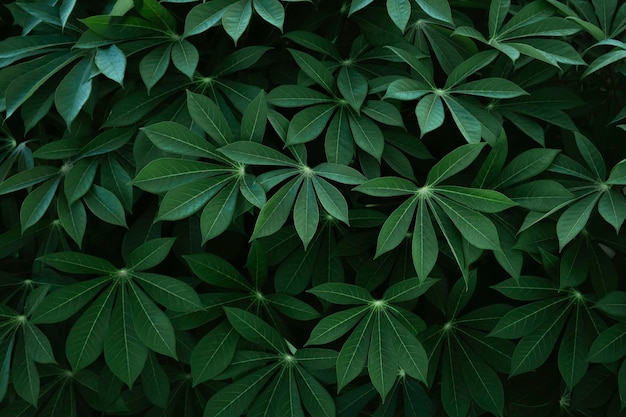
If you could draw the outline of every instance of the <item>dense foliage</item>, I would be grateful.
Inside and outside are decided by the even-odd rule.
[[[312,417],[621,416],[626,400],[626,261],[626,237],[620,233],[626,216],[626,124],[626,4],[614,0],[162,0],[21,0],[1,7],[0,57],[0,416],[99,416]]]

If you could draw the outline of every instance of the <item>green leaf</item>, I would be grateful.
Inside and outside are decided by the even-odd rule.
[[[314,174],[343,184],[356,185],[361,184],[368,179],[356,170],[348,166],[332,163],[322,163],[313,167]]]
[[[73,165],[68,173],[65,174],[64,185],[64,189],[65,195],[69,204],[73,204],[86,194],[92,186],[95,177],[99,162],[97,158],[81,159]]]
[[[249,24],[252,14],[252,6],[250,0],[241,0],[227,7],[222,17],[222,25],[227,34],[232,38],[236,45],[238,41],[245,31]]]
[[[420,129],[420,137],[422,137],[426,134],[440,127],[443,123],[445,115],[443,105],[440,96],[433,94],[429,94],[420,100],[415,109],[415,111]]]
[[[452,349],[452,346],[448,346],[443,355],[441,400],[444,410],[452,417],[467,417],[471,403],[471,399],[469,391],[464,381],[464,378],[459,378],[462,364],[457,358],[459,357],[458,353]]]
[[[432,92],[432,87],[423,82],[412,79],[399,78],[394,80],[388,85],[387,90],[383,98],[384,99],[394,99],[406,101],[418,99]]]
[[[103,352],[105,337],[109,327],[113,305],[117,288],[114,286],[109,286],[109,288],[94,301],[74,324],[69,332],[66,344],[66,356],[75,373],[94,362]]]
[[[313,184],[317,198],[324,209],[329,214],[333,217],[347,224],[349,221],[348,206],[345,199],[339,190],[323,179],[315,176],[312,179]]]
[[[12,375],[13,386],[17,394],[28,403],[36,407],[39,399],[40,389],[40,377],[34,361],[28,357],[27,349],[22,338],[18,338],[15,348],[13,360]]]
[[[404,122],[398,108],[392,104],[384,101],[376,100],[366,100],[361,108],[361,112],[373,120],[386,125],[400,127],[404,128]]]
[[[492,213],[500,212],[516,205],[516,203],[504,195],[496,191],[483,189],[452,186],[439,186],[435,189],[437,194],[442,195],[463,205],[481,212]]]
[[[135,7],[142,16],[166,30],[173,32],[176,28],[176,21],[173,15],[163,6],[156,0],[134,0]]]
[[[30,322],[33,324],[45,324],[63,321],[70,317],[81,309],[85,305],[100,291],[102,286],[109,281],[109,277],[89,280],[62,288],[49,294],[33,313]]]
[[[220,156],[215,153],[215,148],[204,139],[178,123],[168,121],[164,121],[141,128],[141,129],[156,146],[163,151],[185,156],[202,157],[213,159],[220,159]]]
[[[68,126],[73,122],[91,95],[92,87],[91,75],[93,70],[93,63],[91,59],[85,58],[73,67],[59,84],[55,92],[55,106],[60,115],[62,116]]]
[[[48,80],[62,69],[80,56],[78,52],[70,52],[59,56],[44,64],[29,72],[22,74],[8,85],[5,93],[6,97],[6,117],[8,118]]]
[[[135,281],[156,301],[167,308],[169,310],[179,312],[194,312],[202,309],[202,304],[196,292],[191,286],[180,280],[166,276],[152,273],[138,272],[133,272],[132,275]]]
[[[202,280],[210,284],[223,288],[243,290],[250,289],[243,276],[230,264],[221,258],[213,254],[207,253],[198,253],[200,254],[186,255],[183,256],[185,260],[195,275]]]
[[[419,188],[412,182],[403,178],[397,177],[380,177],[369,180],[353,189],[354,190],[369,195],[377,197],[388,197],[414,194],[419,191]]]
[[[302,177],[298,177],[293,179],[288,183],[279,189],[267,202],[263,207],[258,215],[253,234],[251,239],[255,239],[273,234],[279,230],[286,222],[296,198],[297,192],[302,182]]]
[[[85,233],[87,220],[86,212],[83,203],[78,201],[69,206],[64,195],[60,195],[57,199],[57,213],[62,226],[68,235],[78,244],[79,248],[82,246],[82,241]]]
[[[518,183],[530,178],[546,170],[560,151],[556,149],[540,149],[532,149],[524,152],[515,157],[509,164],[505,166],[500,175],[494,188],[500,188]]]
[[[622,185],[626,185],[626,159],[616,164],[611,171],[608,178],[607,183],[608,184]],[[2,185],[0,185],[0,188],[2,188]]]
[[[176,339],[173,327],[167,315],[156,306],[141,289],[131,283],[130,286],[130,304],[133,322],[138,338],[149,348],[157,352],[171,357],[177,360],[176,345]]]
[[[598,211],[605,220],[614,227],[617,234],[619,231],[626,218],[626,200],[623,194],[611,188],[603,193],[598,203]]]
[[[131,314],[131,301],[127,292],[126,286],[121,286],[112,314],[108,330],[105,337],[104,346],[104,357],[107,365],[113,374],[130,387],[132,386],[144,367],[148,354],[148,350],[137,335]]]
[[[409,198],[405,201],[389,215],[384,223],[378,236],[375,258],[397,247],[405,239],[418,203],[418,196],[414,196]]]
[[[224,188],[218,192],[216,196],[209,201],[202,212],[200,219],[201,225],[202,241],[203,243],[223,233],[232,223],[235,213],[235,207],[237,203],[238,192],[238,188],[234,182],[233,184]]]
[[[113,192],[120,201],[127,212],[132,211],[133,199],[133,188],[131,184],[132,179],[126,170],[115,158],[109,157],[100,168],[100,182],[103,187]]]
[[[289,124],[286,141],[287,145],[292,145],[309,142],[320,136],[326,126],[336,107],[334,104],[322,104],[309,107],[297,113],[292,119]]]
[[[219,152],[231,159],[242,164],[279,166],[292,167],[300,167],[300,164],[276,150],[260,143],[244,141],[238,141],[219,148]]]
[[[313,238],[317,230],[319,221],[319,210],[317,200],[314,191],[313,184],[310,178],[306,178],[303,182],[295,202],[293,219],[296,230],[303,243],[305,251]]]
[[[152,161],[142,168],[133,180],[134,185],[146,191],[153,193],[160,193],[169,191],[181,185],[203,178],[231,172],[226,166],[197,161],[174,158],[159,158]]]
[[[144,392],[149,401],[161,408],[166,408],[169,401],[170,385],[168,375],[163,367],[159,365],[154,354],[149,354],[145,365],[141,375]]]
[[[243,337],[249,341],[277,353],[285,353],[283,338],[277,331],[255,315],[239,308],[229,307],[224,307],[227,316],[234,329]]]
[[[194,74],[199,62],[199,53],[195,46],[186,40],[182,40],[172,44],[171,54],[172,62],[177,69],[191,80],[193,80]]]
[[[609,33],[613,16],[617,7],[617,1],[613,0],[591,0],[594,7],[595,13],[598,18],[601,27],[605,33]]]
[[[288,49],[288,50],[298,65],[309,78],[329,93],[334,94],[336,90],[335,79],[323,63],[322,63],[309,54],[293,49]]]
[[[573,204],[561,214],[557,223],[556,230],[559,242],[560,251],[581,232],[586,225],[597,202],[600,197],[600,194],[594,193],[583,198]]]
[[[411,11],[411,6],[409,0],[387,0],[386,5],[388,14],[391,19],[398,28],[404,33],[410,17]]]
[[[355,326],[358,321],[363,317],[370,308],[369,306],[365,306],[361,307],[355,307],[329,315],[318,322],[311,332],[311,334],[305,345],[316,344],[325,344],[333,341],[342,336]]]
[[[510,0],[492,0],[490,5],[489,14],[488,24],[489,32],[489,37],[494,38],[505,19],[509,11],[510,5]]]
[[[129,142],[134,133],[134,129],[109,129],[98,135],[87,143],[80,151],[80,156],[84,158],[97,155],[101,155],[107,153],[112,152],[120,148]]]
[[[500,250],[500,242],[495,225],[486,217],[479,213],[463,206],[450,200],[435,197],[438,204],[452,221],[464,238],[471,244],[481,249]]]
[[[351,107],[357,112],[359,112],[364,102],[368,92],[368,83],[366,78],[359,72],[352,68],[344,65],[340,70],[337,77],[337,86],[340,92]]]
[[[481,125],[478,119],[457,101],[450,96],[445,96],[444,100],[453,118],[457,127],[467,142],[473,144],[480,142],[481,136]]]
[[[250,103],[244,112],[241,123],[241,136],[242,140],[247,140],[257,142],[261,142],[264,136],[267,122],[267,117],[268,109],[264,91],[262,90]]]
[[[354,117],[349,114],[348,118],[354,141],[356,145],[367,153],[375,158],[378,162],[382,156],[384,145],[384,138],[382,132],[376,123],[375,123],[368,118],[362,116]]]
[[[529,211],[548,212],[561,205],[573,199],[574,195],[561,184],[552,180],[537,180],[522,184],[507,191],[508,196],[516,203]]]
[[[334,304],[348,305],[359,304],[366,304],[372,302],[374,300],[368,291],[361,287],[355,285],[335,282],[329,282],[317,286],[307,291],[322,299],[330,302]]]
[[[626,353],[626,323],[618,323],[603,331],[594,341],[589,350],[589,361],[596,363],[607,363],[614,362],[622,358]]]
[[[524,275],[516,279],[507,279],[491,287],[508,297],[515,300],[528,301],[540,300],[549,297],[558,296],[560,289],[551,281],[544,278]]]
[[[426,180],[426,184],[430,186],[435,185],[461,171],[470,165],[478,156],[485,144],[483,143],[479,143],[475,144],[467,144],[461,146],[444,156],[430,171]]]
[[[373,317],[375,313],[370,312],[365,320],[363,319],[348,338],[341,349],[337,358],[336,372],[337,376],[338,391],[339,391],[358,376],[362,371],[367,363],[374,323]]]
[[[121,226],[126,227],[126,223],[124,209],[118,198],[112,193],[106,189],[97,185],[93,185],[89,192],[84,196],[83,200],[87,206],[95,216],[108,223]]]
[[[158,81],[162,79],[168,68],[171,56],[172,44],[166,44],[153,49],[140,60],[139,65],[139,72],[148,92],[156,85]]]
[[[219,145],[223,146],[233,141],[234,137],[224,116],[217,105],[208,97],[187,91],[187,104],[189,113],[195,123],[211,137]]]
[[[126,68],[126,56],[116,45],[112,45],[106,48],[98,48],[94,61],[97,67],[103,75],[121,85],[123,85],[124,76]]]
[[[264,20],[282,31],[284,22],[285,15],[285,11],[283,7],[278,0],[254,0],[254,8],[258,15]]]
[[[447,0],[416,0],[417,4],[430,16],[436,19],[449,23],[453,23],[451,13],[450,7]]]
[[[418,277],[424,283],[427,277],[435,266],[438,257],[439,247],[438,242],[432,222],[429,213],[427,205],[422,202],[418,206],[412,239],[411,250],[413,264]]]
[[[560,344],[558,355],[558,366],[561,374],[565,382],[570,389],[574,387],[584,376],[588,368],[588,361],[587,359],[589,347],[587,343],[587,331],[584,318],[582,315],[581,308],[577,306],[574,316],[570,320],[567,326]]]
[[[176,238],[158,238],[147,241],[139,246],[130,253],[127,258],[127,268],[137,271],[149,269],[161,263],[167,256]]]
[[[275,293],[266,295],[266,299],[270,304],[273,307],[284,315],[297,320],[311,320],[319,318],[320,314],[315,309],[299,299],[286,294]]]
[[[43,262],[61,271],[76,274],[94,274],[107,275],[117,273],[118,269],[116,268],[108,261],[94,256],[76,252],[56,252],[39,257],[38,260]]]
[[[398,359],[395,353],[395,349],[392,343],[392,331],[388,321],[382,318],[383,312],[377,311],[375,314],[368,357],[368,372],[372,383],[381,396],[383,403],[395,384],[398,368]]]
[[[620,291],[611,291],[595,303],[594,307],[606,313],[618,318],[626,318],[626,292]]]
[[[59,175],[59,169],[51,166],[35,166],[37,167],[22,171],[12,176],[0,183],[0,195],[6,194],[26,188],[40,183]]]
[[[602,181],[606,176],[606,167],[601,154],[592,142],[578,132],[574,132],[575,141],[578,149],[585,162],[597,179]]]
[[[164,197],[159,206],[159,211],[155,221],[170,220],[179,220],[189,216],[201,209],[205,204],[233,179],[229,176],[219,176],[197,180],[188,184],[184,184],[169,191]]]
[[[253,65],[268,51],[273,48],[266,46],[252,46],[241,48],[226,56],[218,63],[214,71],[216,75],[221,76],[233,73],[247,69]],[[247,97],[250,101],[257,93],[259,89],[255,89],[251,97]],[[227,84],[222,84],[222,87],[227,86]]]
[[[501,381],[495,372],[478,356],[472,354],[459,342],[458,344],[465,360],[461,360],[461,369],[467,389],[474,400],[480,407],[498,416],[504,416],[504,393]]]
[[[239,334],[226,322],[222,323],[205,334],[195,346],[191,354],[191,368],[194,386],[198,384],[211,379],[223,372],[230,364],[234,356],[239,338]]]
[[[55,364],[57,363],[55,359],[50,341],[46,335],[37,327],[29,323],[28,323],[23,327],[24,335],[24,343],[26,347],[28,358],[38,363],[49,364]]]
[[[384,313],[389,324],[388,328],[398,360],[399,367],[405,371],[410,376],[427,384],[428,364],[428,356],[421,344],[413,334],[407,329],[396,319],[385,311]]]
[[[297,379],[300,395],[305,408],[312,415],[323,417],[334,417],[336,414],[335,404],[332,398],[326,390],[311,374],[301,367],[296,367],[299,378]]]
[[[303,86],[284,84],[278,86],[270,91],[266,97],[268,103],[276,106],[289,108],[296,107],[301,107],[334,102],[331,98],[325,94]]]
[[[489,335],[492,336],[510,339],[522,337],[533,332],[541,325],[547,321],[552,324],[555,317],[558,317],[558,310],[564,310],[562,305],[565,301],[562,297],[547,299],[526,304],[520,307],[515,308],[503,316]]]
[[[219,23],[228,5],[232,4],[230,0],[215,0],[210,2],[201,4],[194,6],[186,16],[184,28],[184,36],[187,37],[202,33]]]
[[[513,376],[534,370],[540,366],[547,360],[555,345],[563,327],[569,308],[563,308],[560,312],[556,312],[534,330],[519,341],[511,357],[511,370],[510,375]]]
[[[502,99],[518,97],[522,95],[530,95],[528,93],[511,81],[501,78],[484,78],[480,80],[472,81],[457,86],[452,89],[451,92],[492,98]]]
[[[429,278],[423,279],[413,278],[409,278],[393,285],[386,289],[383,295],[382,299],[388,302],[398,303],[406,301],[414,300],[427,292],[429,288],[438,281],[435,279]]]
[[[204,412],[204,417],[227,417],[240,416],[249,406],[256,397],[259,392],[265,385],[267,381],[275,371],[278,365],[272,365],[254,372],[226,386],[216,393],[212,395],[206,405]]]
[[[37,223],[44,215],[50,205],[58,187],[61,178],[55,178],[47,181],[29,193],[23,202],[20,211],[20,220],[22,233],[27,229]]]

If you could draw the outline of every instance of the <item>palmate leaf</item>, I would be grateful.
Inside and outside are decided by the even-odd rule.
[[[315,327],[311,332],[311,334],[305,345],[316,344],[323,344],[328,343],[337,339],[346,333],[355,326],[358,321],[365,315],[369,308],[367,305],[363,307],[356,307],[335,313],[323,318]]]
[[[385,312],[385,317],[389,324],[389,332],[392,338],[398,360],[399,367],[412,377],[427,384],[428,364],[428,357],[423,347],[416,337],[391,315]]]
[[[307,291],[315,295],[320,298],[335,304],[349,305],[358,304],[366,304],[374,300],[370,293],[363,288],[355,285],[343,283],[326,283],[315,287]]]
[[[182,312],[194,312],[202,309],[202,305],[199,297],[193,288],[189,285],[177,279],[163,275],[151,273],[133,271],[132,274],[134,280],[156,301],[171,311]]]
[[[293,179],[288,183],[279,189],[267,202],[261,210],[257,219],[252,237],[254,239],[270,235],[279,230],[287,220],[292,207],[295,201],[298,190],[303,180],[301,176]]]

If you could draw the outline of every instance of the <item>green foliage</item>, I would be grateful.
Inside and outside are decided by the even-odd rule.
[[[0,382],[0,416],[77,416],[336,417],[623,416],[626,398],[626,240],[621,230],[626,220],[626,5],[614,0],[207,0],[111,0],[104,2],[65,0],[20,0],[0,7]]]

